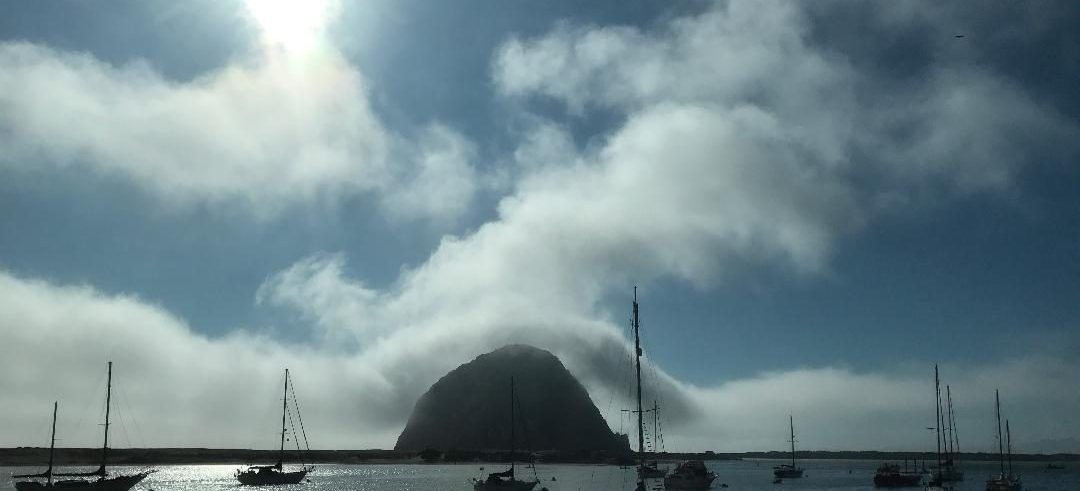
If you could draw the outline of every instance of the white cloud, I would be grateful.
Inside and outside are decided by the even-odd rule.
[[[470,141],[447,126],[435,124],[427,128],[420,138],[413,159],[417,165],[402,170],[410,174],[397,179],[403,184],[382,201],[384,213],[392,216],[408,218],[423,217],[433,217],[445,222],[461,217],[467,212],[478,187],[478,176],[469,163],[476,160],[476,150]]]
[[[0,169],[57,173],[78,165],[104,175],[125,179],[171,207],[189,208],[195,204],[246,211],[261,219],[272,218],[288,206],[334,205],[349,195],[372,193],[394,219],[431,219],[441,223],[455,220],[468,210],[475,189],[472,144],[458,133],[437,123],[424,130],[418,144],[388,131],[370,106],[364,76],[325,42],[299,52],[277,49],[274,43],[260,52],[188,82],[172,82],[141,60],[117,67],[100,61],[89,54],[65,52],[27,43],[2,42],[0,48]]]

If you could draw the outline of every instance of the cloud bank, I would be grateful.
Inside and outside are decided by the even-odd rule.
[[[183,83],[166,79],[144,60],[113,67],[85,53],[64,52],[25,42],[0,42],[0,154],[0,167],[31,173],[80,167],[97,174],[125,179],[169,207],[185,209],[194,206],[239,209],[261,219],[272,219],[291,206],[335,207],[344,197],[373,195],[392,219],[454,221],[467,211],[476,188],[472,143],[449,127],[435,122],[406,134],[391,133],[372,109],[364,76],[325,42],[300,53],[276,48],[274,43],[215,71]]]

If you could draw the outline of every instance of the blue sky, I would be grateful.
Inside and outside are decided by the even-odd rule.
[[[134,358],[165,331],[187,346],[210,346],[221,374],[246,346],[297,355],[317,380],[344,366],[358,392],[382,390],[384,402],[334,401],[330,387],[313,382],[328,421],[357,427],[325,445],[333,448],[385,446],[397,435],[412,400],[443,372],[505,342],[529,342],[556,352],[584,382],[610,422],[624,389],[625,321],[632,286],[640,284],[648,353],[657,370],[655,391],[671,401],[673,442],[699,449],[778,449],[770,418],[800,410],[819,425],[818,448],[922,448],[903,428],[921,426],[922,406],[828,408],[805,388],[871,387],[926,396],[929,366],[940,361],[975,392],[961,407],[982,417],[992,386],[1014,384],[1017,412],[1031,420],[1031,450],[1076,446],[1078,400],[1059,391],[1075,375],[1080,284],[1080,144],[1077,37],[1069,28],[1080,16],[1072,3],[973,5],[739,2],[465,2],[312,3],[319,9],[281,13],[279,2],[253,2],[4,3],[0,17],[0,262],[8,307],[0,329],[17,337],[8,352],[56,351],[48,336],[90,336],[77,366],[91,368],[108,356]],[[895,422],[885,437],[834,434],[841,417]],[[12,429],[38,414],[34,400],[53,397],[26,389],[1,391],[26,410],[1,424]],[[753,409],[778,403],[746,395],[780,391],[805,379],[775,415]],[[295,355],[281,355],[235,373],[270,377]],[[152,432],[151,444],[194,444],[175,428]],[[246,445],[240,430],[229,430],[207,446]],[[178,384],[196,384],[210,374],[172,375]],[[741,416],[759,419],[738,431],[724,424]],[[13,374],[2,383],[27,388],[30,380]],[[1,445],[35,444],[29,432]],[[107,332],[131,337],[130,341],[97,341]],[[207,394],[205,408],[230,405]]]

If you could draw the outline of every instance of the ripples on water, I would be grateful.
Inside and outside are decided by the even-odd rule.
[[[498,464],[470,465],[325,465],[318,465],[307,484],[266,488],[278,491],[368,491],[468,491],[472,489],[471,480],[506,467]],[[872,479],[878,461],[815,460],[799,462],[806,470],[806,478],[786,480],[781,484],[773,484],[771,470],[776,461],[710,461],[707,466],[719,475],[712,489],[719,489],[721,484],[727,484],[729,490],[765,490],[844,491],[873,490]],[[612,466],[570,465],[536,465],[536,471],[542,486],[554,491],[631,491],[634,486],[634,470]],[[141,490],[176,491],[253,489],[239,486],[233,476],[239,465],[176,465],[162,466],[135,489]],[[1028,491],[1080,491],[1080,463],[1070,462],[1065,470],[1046,471],[1044,463],[1020,463],[1014,465]],[[986,477],[997,470],[996,462],[965,463],[967,481],[957,484],[955,491],[983,491]],[[7,481],[7,489],[13,489],[10,478],[11,473],[40,469],[4,468],[2,474]],[[519,477],[532,476],[533,469],[519,467]],[[125,467],[115,467],[116,471],[124,471]]]

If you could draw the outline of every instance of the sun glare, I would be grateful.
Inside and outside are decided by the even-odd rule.
[[[263,42],[269,47],[294,52],[307,51],[318,45],[323,39],[328,22],[331,15],[332,5],[328,0],[246,0],[247,7],[262,33]]]

